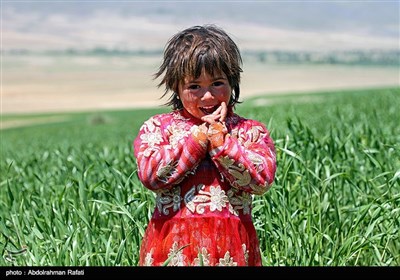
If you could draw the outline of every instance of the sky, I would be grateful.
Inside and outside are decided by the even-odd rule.
[[[37,1],[1,0],[1,46],[3,50],[19,49],[36,50],[54,50],[104,48],[126,50],[161,50],[166,42],[173,34],[190,26],[212,23],[218,25],[227,31],[242,49],[304,51],[357,50],[379,49],[386,50],[399,50],[400,30],[400,0],[392,1],[235,1],[97,1],[56,1]]]

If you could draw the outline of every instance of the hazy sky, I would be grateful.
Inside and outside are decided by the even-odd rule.
[[[1,0],[2,49],[57,49],[102,47],[124,49],[162,49],[167,40],[176,32],[190,26],[211,23],[221,26],[230,34],[242,49],[295,50],[391,49],[399,50],[400,28],[400,1],[238,1],[64,1],[37,1]]]

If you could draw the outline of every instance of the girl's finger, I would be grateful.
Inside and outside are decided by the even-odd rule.
[[[211,114],[216,115],[220,114],[220,113],[222,109],[222,107],[220,106]]]
[[[221,108],[220,119],[221,122],[224,122],[227,114],[227,106],[225,102],[222,102],[220,108]]]
[[[220,119],[220,115],[216,115],[210,114],[212,115],[207,115],[202,117],[201,120],[206,122],[210,124],[214,123]]]

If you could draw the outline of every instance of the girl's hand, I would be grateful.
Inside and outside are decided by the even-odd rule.
[[[224,122],[226,118],[228,112],[228,108],[226,103],[224,102],[222,102],[220,107],[221,109],[220,116],[220,120],[218,121],[223,122]]]
[[[222,102],[221,104],[212,114],[208,115],[202,117],[201,120],[207,123],[212,124],[216,122],[224,122],[228,111],[227,106],[225,102]]]
[[[193,126],[191,129],[192,134],[193,136],[201,146],[205,149],[207,148],[209,140],[208,139],[208,124],[206,123],[201,124],[203,125],[197,126]]]
[[[207,133],[207,135],[209,142],[209,147],[208,145],[209,151],[215,150],[213,149],[219,148],[223,145],[228,132],[226,127],[224,123],[220,122],[216,122],[214,123],[209,125]]]

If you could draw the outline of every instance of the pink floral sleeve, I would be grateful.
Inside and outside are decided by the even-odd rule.
[[[205,155],[207,151],[206,147],[195,137],[198,126],[187,127],[184,122],[176,121],[176,115],[172,114],[156,115],[151,118],[142,125],[134,142],[134,153],[137,160],[137,171],[139,178],[144,185],[148,188],[155,191],[161,189],[169,189],[183,180],[187,174],[191,173]]]
[[[213,160],[224,177],[230,182],[233,187],[255,194],[263,194],[269,189],[274,180],[276,168],[276,160],[275,147],[267,129],[262,123],[252,120],[247,120],[242,122],[231,130],[230,134],[225,137],[222,145],[213,149],[210,153]]]

